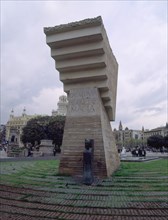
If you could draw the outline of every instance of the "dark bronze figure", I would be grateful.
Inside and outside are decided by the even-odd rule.
[[[91,185],[92,184],[94,179],[93,176],[93,158],[94,144],[94,140],[92,139],[85,139],[85,149],[83,153],[83,183],[87,185]]]

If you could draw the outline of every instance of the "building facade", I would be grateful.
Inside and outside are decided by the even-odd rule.
[[[36,115],[27,115],[26,113],[26,109],[24,108],[21,116],[14,116],[14,112],[12,109],[10,116],[10,117],[6,125],[6,142],[7,140],[9,144],[14,144],[20,147],[24,146],[23,145],[23,143],[21,141],[22,130],[25,125],[27,124],[28,120],[32,119],[33,118],[38,116]]]
[[[168,124],[167,122],[165,126],[158,127],[150,130],[145,130],[144,133],[144,138],[146,141],[148,137],[155,135],[159,135],[164,136],[162,137],[168,136]]]
[[[0,144],[5,144],[6,142],[5,138],[6,136],[6,126],[2,124],[0,126]]]
[[[53,110],[52,112],[52,116],[56,116],[59,115],[65,116],[67,113],[67,104],[68,106],[67,96],[63,95],[59,97],[59,100],[57,104],[57,110]]]
[[[24,108],[21,116],[14,116],[14,111],[12,110],[8,121],[6,125],[6,141],[10,144],[14,144],[20,147],[24,146],[23,145],[23,143],[21,141],[21,137],[23,128],[24,128],[29,120],[38,116],[39,115],[27,115],[26,113],[26,109]],[[52,111],[52,116],[62,115],[65,116],[67,112],[67,107],[68,103],[67,98],[65,95],[63,95],[59,97],[59,100],[57,104],[58,108],[55,112],[55,110]]]
[[[128,127],[127,126],[124,130],[121,122],[120,120],[118,131],[117,129],[112,130],[117,144],[119,149],[123,147],[129,148],[138,145],[147,145],[147,139],[151,136],[156,135],[160,135],[163,137],[168,136],[168,123],[164,126],[156,128],[149,130],[143,128],[145,127],[142,127],[142,130],[138,130],[128,129]]]
[[[118,148],[118,149],[122,149],[123,147],[130,148],[134,146],[139,144],[143,144],[143,129],[141,130],[137,130],[129,129],[127,126],[124,130],[121,122],[120,120],[118,131],[117,129],[112,130],[114,131],[113,132]]]

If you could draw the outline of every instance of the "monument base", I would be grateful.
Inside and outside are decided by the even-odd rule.
[[[120,161],[118,153],[108,117],[103,105],[97,88],[82,88],[80,89],[74,89],[70,91],[68,101],[69,101],[64,132],[62,148],[62,152],[60,161],[59,172],[60,174],[77,175],[83,175],[83,153],[85,146],[85,139],[94,139],[94,149],[93,172],[94,177],[105,177],[109,176],[119,167]]]
[[[52,143],[52,140],[48,140],[44,139],[42,141],[41,139],[40,149],[39,147],[40,152],[44,155],[42,156],[53,156],[53,152],[54,146]]]

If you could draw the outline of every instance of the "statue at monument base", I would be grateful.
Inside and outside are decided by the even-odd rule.
[[[90,139],[85,139],[85,149],[83,153],[83,183],[87,185],[91,185],[92,184],[94,180],[93,173],[93,154],[94,150],[93,146],[94,144],[94,140]]]

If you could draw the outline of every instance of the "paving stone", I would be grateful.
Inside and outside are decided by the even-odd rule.
[[[0,184],[0,220],[44,220],[55,219],[66,220],[70,219],[77,220],[143,220],[168,220],[168,191],[166,191],[167,183],[167,176],[162,175],[158,177],[156,172],[143,172],[141,177],[134,175],[127,177],[115,176],[115,178],[109,178],[101,181],[99,185],[86,186],[79,183],[73,178],[69,177],[53,176],[50,174],[45,178],[41,178],[41,171],[36,170],[33,174],[29,173],[25,181],[29,180],[41,182],[40,186],[25,184],[17,187],[8,184],[12,184],[10,177],[6,183],[4,182]],[[138,186],[138,180],[142,186]],[[157,190],[160,186],[162,190]],[[66,183],[68,183],[68,187],[66,187]],[[6,167],[6,172],[9,168]],[[152,188],[147,187],[152,185]],[[148,188],[143,188],[144,186]]]

